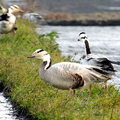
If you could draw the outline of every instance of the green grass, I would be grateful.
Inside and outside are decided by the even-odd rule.
[[[69,59],[62,56],[58,48],[58,44],[56,44],[54,38],[57,37],[56,31],[46,35],[37,35],[31,26],[28,20],[18,20],[18,28],[17,33],[14,39],[12,33],[0,36],[0,50],[1,48],[0,57],[1,62],[0,67],[0,83],[3,83],[5,87],[10,90],[9,96],[10,95],[13,102],[17,105],[16,107],[20,108],[20,107],[29,112],[29,114],[33,116],[33,118],[39,119],[39,120],[43,119],[48,120],[120,120],[120,93],[111,85],[109,85],[109,92],[107,96],[106,90],[102,87],[102,84],[93,84],[92,91],[93,95],[92,99],[89,95],[89,91],[88,87],[82,89],[76,90],[75,96],[71,99],[70,91],[66,90],[58,90],[42,80],[41,79],[38,73],[40,66],[42,62],[41,60],[33,59],[28,59],[27,56],[34,52],[36,49],[41,48],[49,52],[53,62],[53,64],[58,62],[65,61],[69,61]]]

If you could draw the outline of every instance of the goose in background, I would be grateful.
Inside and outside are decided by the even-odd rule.
[[[15,15],[20,14],[18,13],[23,13],[23,11],[16,5],[12,5],[14,6],[10,6],[8,9],[8,12],[4,14],[0,15],[0,34],[6,34],[10,32],[13,32],[13,34],[15,37],[17,28],[16,25],[16,19]]]
[[[42,16],[37,13],[25,13],[23,16],[24,19],[29,19],[27,20],[33,21],[44,20]]]
[[[19,6],[15,5],[10,6],[8,9],[7,9],[0,4],[0,8],[3,14],[8,13],[10,13],[16,16],[16,15],[20,15],[18,14],[23,13],[23,9],[22,11],[21,8]]]
[[[78,41],[83,41],[85,45],[85,55],[82,56],[80,62],[85,65],[91,65],[100,67],[104,70],[108,72],[110,75],[114,75],[115,73],[114,67],[113,67],[112,63],[114,64],[118,64],[119,66],[120,62],[117,62],[111,61],[106,57],[104,55],[98,54],[96,55],[91,53],[91,50],[90,50],[88,38],[85,32],[81,32],[79,35],[79,37]],[[108,82],[106,79],[105,83],[105,87],[108,93]],[[91,89],[91,85],[89,86],[90,88],[90,93],[92,97]]]
[[[23,14],[22,18],[25,19],[29,20],[32,24],[34,28],[35,27],[36,29],[36,25],[41,24],[43,24],[47,22],[43,20],[45,19],[40,15],[37,13],[26,13],[24,14]]]
[[[51,65],[52,63],[50,55],[45,51],[41,49],[37,49],[32,55],[28,56],[28,58],[35,58],[43,60],[43,62],[40,68],[39,73],[40,77],[45,81],[49,83],[51,85],[59,89],[67,90],[71,90],[71,94],[73,97],[75,93],[75,89],[78,89],[90,84],[95,81],[98,81],[100,79],[103,81],[105,81],[111,78],[111,77],[107,72],[96,66],[84,65],[78,63],[68,62],[63,62],[57,63],[53,65]]]
[[[20,14],[25,12],[18,6],[16,5],[12,5],[14,6],[10,6],[8,9],[8,12],[6,13],[10,13],[14,15],[15,16],[19,15]]]

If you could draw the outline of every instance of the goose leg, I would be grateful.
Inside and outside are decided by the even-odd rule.
[[[108,93],[108,81],[105,81],[105,88],[107,91],[107,95]]]
[[[75,90],[70,88],[71,92],[72,93],[70,93],[72,97],[74,96],[75,92]]]
[[[89,87],[90,91],[90,97],[92,97],[92,93],[91,89],[92,85],[90,83]]]
[[[13,34],[15,38],[16,32],[17,31],[13,31]]]
[[[16,23],[15,21],[15,24],[13,26],[13,34],[15,38],[17,28]]]

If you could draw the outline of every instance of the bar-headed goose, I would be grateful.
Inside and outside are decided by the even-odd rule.
[[[15,36],[17,28],[16,25],[16,17],[13,15],[23,12],[17,5],[13,5],[15,6],[11,6],[8,8],[8,12],[4,14],[0,15],[0,34],[6,34],[10,32],[13,32],[14,36]]]
[[[89,45],[88,38],[85,32],[81,32],[79,35],[79,37],[78,41],[83,41],[85,44],[85,51],[86,55],[83,55],[80,62],[85,65],[91,65],[101,67],[102,69],[107,71],[110,75],[114,75],[115,70],[114,69],[113,65],[111,63],[113,62],[111,61],[106,57],[104,55],[98,54],[96,55],[91,53],[91,51]],[[105,87],[107,90],[108,92],[108,85],[106,80],[105,82]],[[91,84],[90,86],[90,91],[92,97],[91,88]],[[114,61],[113,63],[115,63]],[[100,81],[101,83],[101,80]]]
[[[78,89],[90,84],[95,81],[98,81],[99,79],[103,81],[109,80],[111,76],[106,72],[100,68],[95,66],[96,67],[88,65],[83,65],[78,63],[68,62],[63,62],[57,63],[51,66],[51,59],[49,54],[45,51],[41,49],[37,49],[32,55],[28,56],[28,58],[35,58],[43,60],[43,62],[40,68],[39,73],[39,74],[42,79],[50,84],[55,87],[61,89],[66,90],[70,89],[71,91],[71,95],[73,96],[75,92],[74,88],[75,89]]]
[[[23,16],[24,19],[27,19],[31,21],[44,20],[42,16],[37,13],[25,13]]]
[[[21,8],[19,6],[15,5],[10,6],[8,9],[7,9],[0,4],[0,8],[3,14],[6,13],[10,13],[16,16],[17,15],[21,13],[23,13],[23,9],[22,11]]]

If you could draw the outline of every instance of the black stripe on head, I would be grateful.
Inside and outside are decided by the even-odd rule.
[[[37,53],[44,51],[45,50],[39,49],[41,50],[37,51]]]
[[[13,7],[18,8],[18,7],[14,5]]]
[[[81,39],[85,39],[86,38],[87,40],[87,37],[85,36],[83,37],[81,37]]]
[[[85,34],[85,32],[81,32],[79,35],[80,37],[81,34]]]

